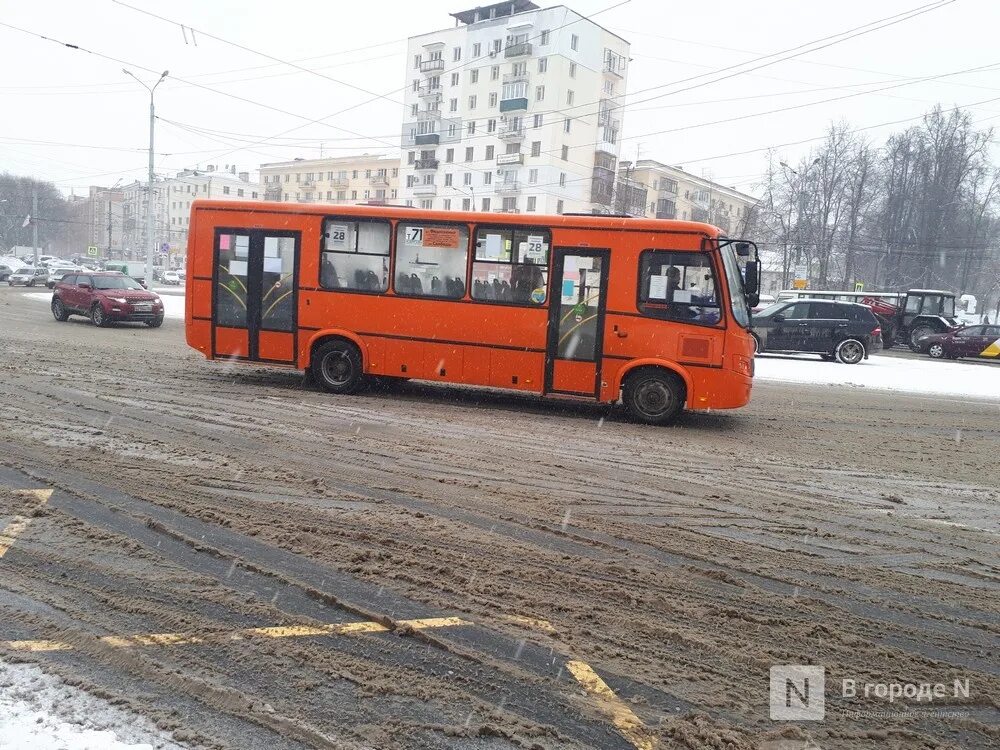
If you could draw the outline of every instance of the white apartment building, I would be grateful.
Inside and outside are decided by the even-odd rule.
[[[256,200],[260,198],[260,187],[250,181],[249,172],[236,172],[236,165],[226,165],[225,170],[219,170],[216,165],[208,165],[205,169],[183,170],[173,177],[155,181],[153,185],[154,199],[154,241],[164,255],[170,257],[183,257],[186,253],[191,207],[191,203],[197,199],[232,200]],[[145,181],[136,181],[120,189],[124,197],[122,205],[122,243],[125,257],[141,259],[145,257],[147,186]]]
[[[612,201],[622,122],[620,102],[626,88],[629,42],[563,6],[541,9],[529,0],[511,0],[453,14],[457,26],[409,38],[399,195],[410,205],[432,209],[556,213],[609,211]]]
[[[359,155],[313,159],[295,159],[290,161],[261,164],[260,169],[264,200],[311,203],[384,203],[398,199],[399,171],[400,160],[396,157],[363,154]]]
[[[759,202],[757,198],[690,173],[677,166],[669,166],[653,160],[639,160],[633,165],[621,165],[620,177],[627,176],[633,182],[646,188],[645,217],[654,218],[690,220],[708,223],[736,236],[747,227],[752,208]]]

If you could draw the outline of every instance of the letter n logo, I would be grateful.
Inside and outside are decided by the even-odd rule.
[[[778,665],[770,667],[770,718],[774,720],[795,720],[816,721],[823,720],[825,716],[825,668],[821,666],[801,665]]]

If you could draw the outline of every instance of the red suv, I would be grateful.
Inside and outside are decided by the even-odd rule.
[[[87,315],[96,326],[106,326],[117,321],[131,321],[142,322],[151,327],[158,327],[163,323],[164,309],[160,297],[154,293],[147,291],[135,280],[119,272],[68,273],[55,285],[51,305],[52,313],[57,321],[66,321],[71,314]]]

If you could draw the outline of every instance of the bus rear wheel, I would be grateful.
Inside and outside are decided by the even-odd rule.
[[[352,394],[358,390],[363,380],[363,370],[361,354],[354,344],[341,340],[335,340],[320,345],[314,350],[310,365],[311,376],[327,391],[338,394]]]
[[[664,425],[673,422],[683,408],[685,399],[684,385],[676,375],[657,368],[641,368],[627,377],[623,390],[623,403],[632,418],[643,423],[655,425]]]

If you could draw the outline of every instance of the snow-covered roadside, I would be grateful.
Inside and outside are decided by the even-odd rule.
[[[160,296],[164,306],[164,315],[168,318],[172,318],[183,319],[184,313],[185,297],[182,295],[169,294]],[[51,292],[34,292],[25,294],[25,297],[37,301],[43,302],[47,304],[51,302],[52,296]]]
[[[8,663],[0,660],[0,750],[185,750],[185,746],[176,743],[145,718],[116,707],[77,688],[71,687],[33,665]]]
[[[822,361],[815,355],[764,355],[755,358],[755,376],[756,380],[864,388],[924,395],[962,397],[1000,401],[1000,365],[984,365],[929,359],[918,359],[876,355],[854,366]]]

